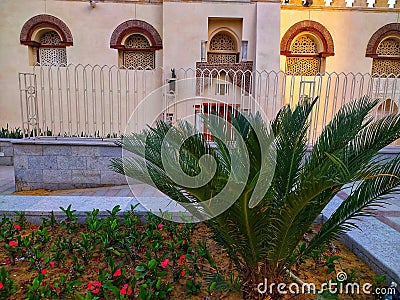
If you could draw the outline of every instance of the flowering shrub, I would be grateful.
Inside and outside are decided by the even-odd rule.
[[[224,298],[228,294],[236,293],[231,299],[242,299],[239,275],[224,249],[212,240],[204,225],[179,224],[171,223],[149,214],[146,223],[140,223],[137,216],[130,212],[119,215],[119,207],[115,207],[105,219],[98,218],[99,210],[94,210],[89,214],[84,225],[79,225],[73,210],[69,207],[65,209],[66,219],[59,224],[53,217],[43,220],[40,226],[32,225],[23,220],[23,214],[17,215],[15,221],[4,217],[0,221],[0,264],[5,265],[0,270],[0,299],[39,299],[76,299],[81,300],[112,299],[207,299],[212,300]],[[316,273],[316,268],[325,268],[323,274],[331,272],[337,261],[338,248],[333,247],[316,252],[312,273]],[[322,263],[316,263],[319,257]],[[315,257],[310,257],[311,263]],[[358,298],[364,300],[371,298]]]
[[[210,282],[204,280],[206,275],[217,268],[204,244],[199,243],[199,237],[193,238],[194,226],[190,224],[180,225],[162,220],[149,213],[145,224],[140,223],[137,216],[130,211],[122,216],[118,214],[120,210],[118,206],[109,212],[109,217],[102,219],[98,218],[99,210],[93,210],[88,216],[85,224],[79,225],[74,211],[70,207],[62,208],[66,218],[58,224],[54,217],[43,219],[40,226],[31,225],[24,220],[24,215],[19,213],[14,222],[4,216],[0,223],[0,263],[5,264],[0,273],[0,299],[171,299],[176,299],[186,295],[200,294],[199,297],[208,297],[216,293],[209,290]]]

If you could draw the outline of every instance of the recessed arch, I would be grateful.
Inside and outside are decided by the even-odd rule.
[[[121,49],[121,50],[125,49],[124,41],[125,41],[127,37],[133,34],[141,34],[145,36],[150,42],[150,49],[155,50],[162,49],[162,42],[161,37],[157,31],[153,26],[146,22],[141,20],[129,20],[122,23],[116,27],[111,36],[110,41],[110,47],[116,49]]]
[[[317,38],[320,43],[321,43],[320,48],[322,48],[319,54],[322,57],[334,56],[334,45],[332,37],[328,30],[321,24],[317,22],[309,20],[304,20],[306,21],[301,21],[295,24],[288,29],[282,38],[280,46],[280,51],[281,55],[290,56],[291,54],[291,46],[294,39],[303,33],[309,33]]]
[[[237,35],[231,29],[227,27],[221,27],[210,33],[209,38],[208,49],[211,50],[210,47],[212,43],[213,40],[220,35],[225,35],[227,36],[233,41],[234,45],[234,49],[231,50],[234,51],[239,51],[239,39]]]
[[[378,57],[377,50],[380,43],[384,40],[389,37],[395,37],[399,38],[400,36],[400,23],[390,23],[380,28],[373,34],[368,42],[365,56],[368,57],[376,58]]]
[[[238,63],[239,55],[239,40],[237,36],[233,31],[226,27],[220,27],[215,30],[209,34],[209,41],[207,47],[207,62],[213,64],[233,64]]]
[[[393,77],[400,73],[400,23],[390,23],[378,29],[371,37],[368,42],[365,56],[372,58],[372,62],[371,73],[375,76],[386,76]]]
[[[47,31],[52,30],[56,31],[59,35],[61,39],[60,46],[73,46],[73,38],[70,30],[64,22],[58,18],[54,16],[46,14],[42,14],[33,17],[26,22],[23,26],[21,30],[20,37],[20,43],[24,45],[32,46],[36,46],[40,44],[38,40],[38,36],[40,36],[43,31]]]

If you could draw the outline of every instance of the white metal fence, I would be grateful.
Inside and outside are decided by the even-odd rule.
[[[312,114],[309,138],[311,144],[323,127],[343,104],[366,95],[373,98],[379,98],[381,103],[374,112],[375,118],[392,112],[398,113],[400,97],[400,76],[373,76],[369,74],[337,73],[326,73],[316,76],[300,76],[288,75],[281,71],[249,71],[194,69],[175,69],[175,77],[171,75],[171,71],[162,69],[142,70],[121,69],[115,66],[70,65],[66,67],[34,67],[31,73],[19,73],[22,126],[25,133],[39,136],[46,135],[72,137],[96,137],[103,138],[120,136],[124,131],[131,114],[143,99],[155,90],[160,89],[157,107],[148,107],[141,112],[144,116],[151,110],[160,110],[159,117],[172,122],[185,117],[214,111],[228,119],[231,108],[252,112],[263,110],[268,118],[272,119],[280,108],[286,104],[293,104],[303,97],[307,96],[319,99]],[[186,88],[192,96],[187,97],[184,104],[178,101],[183,98],[182,83],[187,80]],[[138,118],[138,123],[147,118]],[[143,128],[144,124],[138,124],[138,128]]]

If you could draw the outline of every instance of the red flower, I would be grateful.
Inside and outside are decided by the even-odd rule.
[[[13,226],[13,228],[18,230],[19,232],[21,229],[20,225],[17,224]]]
[[[54,261],[50,261],[49,264],[51,267],[54,267],[55,264]]]
[[[165,259],[161,262],[161,264],[162,268],[166,268],[167,266],[170,262],[171,261],[167,258]]]
[[[18,246],[18,243],[15,241],[10,241],[9,244],[10,247],[14,247]]]
[[[126,295],[128,286],[128,284],[124,284],[124,285],[120,291],[121,296],[122,295]]]
[[[88,287],[87,285],[87,289],[91,290],[92,292],[92,293],[96,294],[99,293],[99,288],[101,287],[101,283],[97,281],[93,282],[89,282]],[[93,289],[94,288],[96,289]]]
[[[45,268],[41,270],[41,274],[45,275],[47,273],[47,269]]]
[[[132,293],[132,288],[127,286],[129,285],[128,284],[124,284],[124,285],[120,291],[120,295],[131,295]]]
[[[0,289],[4,288],[3,287],[3,283],[1,281],[0,283]]]
[[[61,293],[61,289],[58,287],[57,286],[56,291],[59,295]]]
[[[183,264],[185,259],[186,259],[186,256],[184,255],[182,255],[179,257],[178,264],[181,265]]]
[[[12,262],[12,260],[10,259],[6,259],[3,264],[6,265],[10,265]]]
[[[113,274],[114,277],[118,277],[121,276],[122,272],[121,273],[121,269],[117,269]]]
[[[161,230],[163,229],[163,224],[159,223],[161,224],[158,224],[158,229]]]
[[[185,274],[185,269],[182,269],[181,274],[182,278]]]

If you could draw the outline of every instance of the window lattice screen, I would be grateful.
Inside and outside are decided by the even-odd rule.
[[[40,43],[43,45],[59,45],[61,41],[61,39],[59,35],[55,31],[51,31],[42,35],[40,39]]]
[[[317,54],[318,52],[317,46],[315,42],[309,37],[304,35],[296,39],[291,46],[291,53],[294,54]]]
[[[139,51],[135,50],[137,51],[124,51],[123,54],[123,63],[124,67],[129,68],[137,68],[150,69],[154,69],[155,67],[155,55],[154,51]]]
[[[293,74],[307,76],[313,76],[318,75],[316,74],[320,72],[321,63],[321,59],[316,57],[287,57],[286,60],[286,72],[290,74]]]
[[[372,74],[387,74],[385,75],[394,74],[400,74],[400,59],[389,59],[379,58],[375,58],[373,59],[372,70]]]
[[[209,53],[208,56],[208,63],[214,64],[227,63],[236,63],[236,54],[225,54]]]
[[[128,48],[146,49],[150,48],[150,44],[148,40],[143,36],[139,34],[134,34],[130,36],[129,36],[125,43],[125,47]]]
[[[44,66],[66,66],[67,64],[67,60],[66,49],[64,48],[39,48],[39,63]]]
[[[400,56],[400,41],[394,38],[388,38],[380,43],[377,49],[377,53],[378,55],[391,56]]]
[[[236,48],[235,43],[231,36],[227,34],[223,33],[218,33],[211,39],[210,46],[210,51],[220,50],[229,51],[236,51]]]

